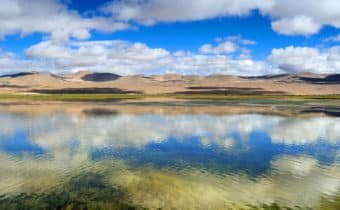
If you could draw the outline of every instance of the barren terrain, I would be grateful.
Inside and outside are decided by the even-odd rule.
[[[124,76],[108,73],[96,73],[87,71],[83,71],[72,74],[60,75],[31,72],[0,76],[0,94],[8,94],[12,93],[19,94],[35,93],[58,94],[75,93],[96,94],[100,93],[133,94],[165,94],[169,93],[174,94],[203,94],[226,95],[335,95],[340,94],[340,75],[289,74],[258,77],[244,77],[221,75],[201,76],[168,74],[164,75],[150,76],[138,75]]]

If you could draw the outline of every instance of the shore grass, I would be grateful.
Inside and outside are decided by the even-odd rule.
[[[34,100],[62,100],[69,101],[67,100],[76,101],[98,101],[115,100],[138,99],[158,98],[162,99],[166,98],[173,99],[182,99],[193,100],[197,99],[208,100],[306,100],[310,99],[319,100],[340,100],[340,95],[226,95],[196,94],[138,94],[0,94],[0,99],[11,99]]]
[[[12,99],[33,100],[64,100],[85,101],[101,101],[109,100],[130,99],[140,99],[145,98],[145,96],[140,94],[0,94],[0,100],[3,99]]]

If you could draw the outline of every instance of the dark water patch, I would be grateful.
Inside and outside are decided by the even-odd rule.
[[[86,75],[80,78],[85,81],[99,82],[102,82],[113,81],[120,78],[121,76],[116,74],[108,73],[91,73]]]
[[[119,112],[115,110],[109,109],[99,108],[95,108],[93,109],[87,109],[83,111],[84,114],[88,116],[111,116],[119,114]]]
[[[124,90],[117,88],[66,88],[64,89],[35,89],[30,91],[32,92],[46,94],[139,94],[142,92],[134,91],[130,91]]]

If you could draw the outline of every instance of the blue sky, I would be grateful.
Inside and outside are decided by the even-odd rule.
[[[250,0],[204,0],[200,1],[160,0],[83,1],[77,0],[32,0],[30,4],[23,0],[0,0],[3,5],[0,10],[0,23],[2,27],[0,31],[0,73],[14,73],[20,71],[48,71],[56,73],[75,72],[80,70],[103,71],[121,74],[156,74],[169,73],[192,74],[218,74],[254,75],[307,72],[318,73],[340,73],[340,12],[340,2],[332,0],[320,1],[301,0],[297,3],[291,0],[270,0],[266,1]]]

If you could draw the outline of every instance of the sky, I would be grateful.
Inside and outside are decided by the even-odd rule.
[[[122,75],[141,74],[149,75],[162,74],[193,74],[204,75],[219,74],[249,76],[307,72],[319,74],[329,74],[340,73],[340,0],[334,0],[204,0],[66,0],[0,0],[0,74],[8,74],[31,71],[58,73],[71,73],[79,71],[109,72]]]

